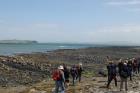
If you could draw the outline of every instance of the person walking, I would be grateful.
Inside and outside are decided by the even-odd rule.
[[[113,63],[113,61],[109,61],[109,64],[107,65],[108,75],[108,79],[107,88],[109,88],[109,86],[112,80],[116,81],[115,82],[115,86],[117,87],[117,80],[116,75],[117,73],[116,66],[117,68],[116,64]]]
[[[71,67],[73,68],[70,69],[70,71],[72,77],[72,81],[73,85],[75,85],[75,81],[77,77],[78,74],[76,66],[75,65]]]
[[[69,83],[70,71],[65,63],[64,65],[63,63],[64,71],[65,82],[65,86],[68,87],[69,85]]]
[[[127,85],[127,79],[129,75],[129,70],[126,62],[125,61],[122,65],[122,69],[120,71],[120,80],[121,78],[120,87],[120,91],[122,91],[123,87],[123,83],[125,83],[125,90],[127,91],[128,90]]]
[[[82,63],[79,63],[77,67],[77,73],[78,71],[77,80],[78,78],[80,83],[81,82],[81,78],[83,70]]]
[[[64,71],[64,69],[62,65],[61,65],[57,68],[59,69],[57,69],[53,72],[53,76],[52,77],[55,82],[55,93],[65,93],[65,84],[64,86],[65,80],[63,69]],[[60,91],[59,92],[59,90],[60,90]]]

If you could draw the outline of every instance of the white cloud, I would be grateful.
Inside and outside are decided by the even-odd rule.
[[[109,26],[108,28],[108,26],[103,29],[99,30],[102,31],[103,30],[105,32],[140,32],[140,25],[126,24],[122,24],[124,25],[113,26]]]
[[[39,23],[38,24],[14,25],[10,25],[0,27],[0,35],[1,35],[0,39],[21,39],[38,40],[44,42],[91,42],[89,43],[97,42],[101,42],[118,41],[125,41],[138,42],[140,43],[139,39],[140,41],[140,24],[130,24],[106,26],[101,26],[97,27],[93,26],[89,27],[83,26],[75,26],[69,25],[69,26],[57,24]]]
[[[127,7],[127,5],[131,6],[129,5],[134,6],[132,5],[136,6],[134,5],[140,5],[140,1],[138,0],[125,0],[117,1],[119,0],[116,0],[112,1],[108,1],[107,4],[110,5],[114,5],[112,6],[116,5],[116,6],[120,5],[118,6],[122,5],[126,5]]]
[[[136,12],[140,11],[140,0],[108,0],[107,2],[106,0],[106,5],[114,7],[116,7],[127,10],[127,11],[131,11]]]
[[[92,40],[99,42],[103,42],[118,41],[127,41],[136,43],[140,43],[139,39],[140,39],[139,35],[140,33],[140,25],[130,24],[123,24],[125,25],[110,26],[101,27],[98,29],[96,29],[96,31],[91,33],[92,35]]]
[[[16,32],[21,32],[24,31],[22,32],[27,31],[35,31],[33,32],[40,31],[54,31],[58,30],[62,28],[62,25],[57,24],[45,23],[35,23],[31,24],[12,24],[4,25],[5,29],[2,30],[12,31],[10,32],[14,31],[12,32],[18,31]]]
[[[55,38],[52,36],[55,36],[55,34],[62,30],[62,25],[49,23],[41,23],[25,24],[18,24],[12,23],[14,24],[8,23],[6,24],[0,24],[0,35],[1,35],[0,39],[26,39],[33,40],[48,41],[46,40],[50,41],[49,40],[51,41],[52,38]],[[51,39],[49,39],[50,37]]]

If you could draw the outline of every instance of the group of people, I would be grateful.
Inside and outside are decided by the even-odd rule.
[[[123,83],[125,83],[125,88],[126,92],[128,90],[127,83],[128,80],[127,80],[129,77],[131,82],[132,80],[132,76],[139,73],[140,71],[140,59],[138,58],[131,58],[133,59],[128,59],[124,60],[120,59],[118,63],[114,63],[113,61],[109,61],[109,64],[107,65],[108,75],[108,79],[107,88],[111,87],[110,86],[111,81],[113,80],[115,81],[115,85],[117,88],[117,76],[121,77],[120,78],[120,91],[122,91],[123,87]]]
[[[83,69],[82,64],[82,63],[77,64],[79,65],[74,65],[71,67],[70,68],[65,65],[66,64],[61,65],[56,69],[53,71],[52,77],[55,82],[55,93],[59,93],[60,90],[60,93],[65,93],[65,89],[68,87],[70,82],[69,81],[70,75],[72,78],[72,85],[75,85],[75,81],[78,80],[80,83],[81,81],[81,77]]]
[[[123,83],[125,83],[125,88],[126,92],[128,90],[127,83],[129,77],[131,82],[132,80],[132,76],[136,74],[140,73],[140,59],[138,58],[134,58],[132,59],[128,59],[124,60],[120,59],[119,62],[117,62],[109,61],[109,64],[107,65],[108,77],[107,88],[110,88],[110,84],[113,79],[115,82],[115,84],[116,88],[118,84],[117,85],[118,78],[117,78],[119,75],[120,79],[120,91],[122,91],[123,87]],[[69,80],[71,75],[72,81],[72,85],[75,85],[75,81],[78,80],[80,83],[81,81],[81,77],[83,69],[82,65],[80,62],[78,65],[74,65],[70,67],[68,67],[64,64],[59,66],[58,68],[53,71],[52,76],[52,77],[55,82],[55,93],[59,93],[60,90],[60,93],[65,93],[65,89],[69,86]]]

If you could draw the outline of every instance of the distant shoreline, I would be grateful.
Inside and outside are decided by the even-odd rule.
[[[53,52],[53,53],[57,52],[61,52],[64,51],[62,52],[67,51],[71,51],[76,50],[74,51],[86,50],[90,50],[94,49],[92,50],[101,49],[102,50],[103,48],[103,51],[107,49],[108,51],[108,49],[112,51],[115,49],[122,49],[120,50],[124,49],[128,49],[129,50],[130,49],[131,50],[135,49],[133,50],[138,50],[136,49],[140,50],[140,46],[107,46],[103,47],[90,47],[82,48],[68,49],[60,49],[50,50],[42,52],[38,52],[24,53],[18,53],[12,54],[16,56],[19,55],[26,55],[39,54],[48,54]]]
[[[93,44],[76,44],[60,43],[40,43],[36,42],[38,43],[0,43],[0,55],[11,56],[18,54],[23,54],[21,53],[25,54],[40,53],[46,53],[51,51],[60,50],[60,49],[62,50],[77,49],[81,49],[96,48],[133,48],[140,49],[140,46],[122,46],[118,45],[118,46],[113,45],[109,45]]]
[[[26,44],[39,43],[37,41],[25,40],[0,40],[0,44]]]

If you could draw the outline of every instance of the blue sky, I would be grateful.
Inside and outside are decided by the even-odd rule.
[[[139,38],[140,40],[140,0],[0,0],[0,39],[21,39],[36,40],[40,42],[73,42],[80,43],[84,42],[88,43],[101,42],[124,41],[127,41],[136,43],[140,43]]]

